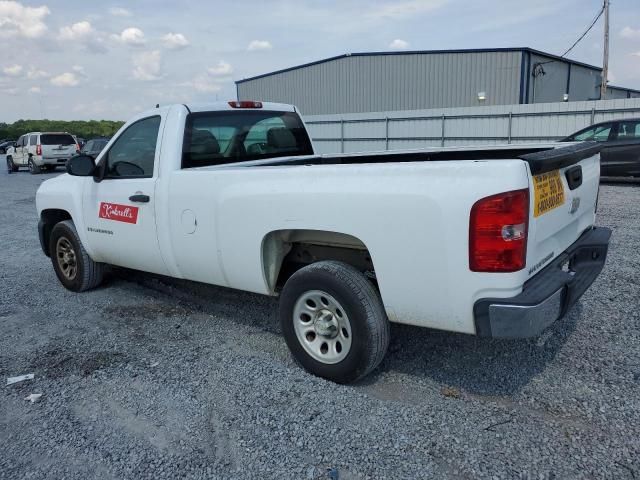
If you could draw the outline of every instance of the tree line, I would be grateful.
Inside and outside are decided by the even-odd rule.
[[[120,121],[100,120],[81,121],[41,120],[21,120],[11,123],[4,123],[0,122],[0,139],[10,139],[15,140],[23,134],[31,132],[67,132],[85,139],[90,139],[96,137],[112,137],[125,122]]]

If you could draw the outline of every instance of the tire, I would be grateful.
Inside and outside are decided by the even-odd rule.
[[[281,294],[279,314],[282,331],[289,349],[298,363],[312,374],[339,383],[349,383],[364,377],[376,368],[383,359],[389,345],[390,327],[380,296],[370,281],[360,272],[350,265],[335,261],[322,261],[307,266],[294,273],[286,283]],[[315,308],[309,305],[308,300],[315,304]]]
[[[53,228],[49,241],[49,251],[55,273],[65,288],[75,292],[82,292],[96,287],[102,283],[106,266],[102,263],[94,262],[88,255],[79,238],[73,222],[69,219],[56,224]]]
[[[28,166],[30,173],[34,175],[37,174],[41,173],[41,167],[35,164],[34,160],[31,158],[29,158],[28,162]]]
[[[17,166],[14,164],[11,156],[7,156],[6,158],[7,168],[8,174],[10,174],[18,171],[18,166]]]

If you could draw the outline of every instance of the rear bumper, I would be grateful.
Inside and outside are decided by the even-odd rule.
[[[478,300],[473,307],[476,331],[477,336],[504,338],[523,338],[536,336],[555,321],[565,315],[568,310],[584,293],[600,273],[605,263],[611,230],[603,227],[596,227],[586,232],[573,244],[549,265],[525,283],[522,293],[512,298],[487,298]]]
[[[41,160],[37,161],[36,160],[36,164],[45,165],[55,165],[64,166],[70,157],[56,158],[51,158],[47,157],[45,158],[41,158]]]

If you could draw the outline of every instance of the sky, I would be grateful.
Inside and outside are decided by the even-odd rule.
[[[491,0],[475,1],[453,0],[159,0],[52,0],[26,1],[0,0],[0,122],[43,118],[69,120],[104,119],[125,120],[133,114],[161,104],[235,99],[235,80],[346,53],[374,51],[522,47],[529,47],[561,55],[585,30],[599,10],[602,0]],[[640,89],[640,0],[617,0],[611,1],[610,84]],[[567,57],[594,65],[602,65],[603,19]]]

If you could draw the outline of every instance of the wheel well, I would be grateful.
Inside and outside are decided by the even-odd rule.
[[[362,272],[375,282],[375,272],[372,258],[366,245],[359,239],[351,235],[335,232],[316,230],[280,230],[269,233],[263,240],[262,257],[264,274],[270,290],[274,292],[282,288],[291,275],[304,266],[320,261],[329,260],[337,260],[351,265]]]
[[[48,248],[50,236],[54,226],[58,223],[65,220],[71,220],[72,218],[70,214],[66,211],[61,209],[49,209],[41,211],[40,220],[42,226],[41,231],[41,241],[43,250],[45,254],[49,255]]]

